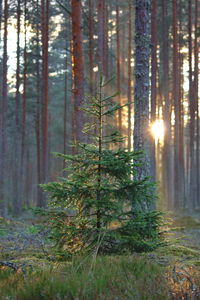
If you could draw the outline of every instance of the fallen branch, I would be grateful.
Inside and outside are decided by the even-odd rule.
[[[0,261],[0,268],[1,266],[3,267],[7,267],[13,269],[15,272],[20,273],[26,274],[26,270],[25,269],[27,266],[31,268],[32,270],[32,265],[28,265],[24,264],[18,265],[15,263],[4,261]]]
[[[19,266],[18,266],[14,263],[8,262],[0,261],[0,266],[8,267],[14,270],[14,271],[18,271],[19,270]]]

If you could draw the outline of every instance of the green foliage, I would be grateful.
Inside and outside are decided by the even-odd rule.
[[[0,228],[0,237],[6,236],[7,234],[7,230],[5,229]]]
[[[107,253],[122,253],[128,251],[148,251],[153,249],[160,244],[159,224],[160,224],[160,214],[156,212],[144,212],[133,209],[137,206],[142,208],[147,203],[154,201],[155,196],[154,191],[154,186],[148,177],[141,180],[137,180],[137,171],[142,165],[143,152],[128,151],[125,148],[119,147],[122,137],[114,130],[109,134],[107,134],[105,125],[107,117],[122,107],[113,103],[112,97],[104,97],[103,92],[104,83],[101,77],[99,89],[95,97],[92,97],[83,110],[88,113],[92,122],[86,125],[84,129],[90,137],[91,144],[78,143],[78,153],[75,155],[68,155],[56,154],[66,160],[68,178],[62,178],[58,181],[43,185],[44,190],[50,194],[50,200],[49,205],[50,209],[49,214],[53,230],[52,235],[57,242],[59,247],[70,253],[77,252],[88,249],[97,248],[98,252]]]
[[[1,292],[0,299],[7,299],[34,300],[39,299],[70,300],[74,299],[85,300],[98,299],[107,300],[122,299],[120,300],[145,299],[151,300],[162,299],[169,299],[168,292],[168,286],[164,275],[163,268],[156,264],[146,259],[137,255],[128,257],[122,256],[120,257],[116,256],[110,257],[100,256],[95,259],[91,256],[87,258],[78,258],[70,263],[59,265],[51,265],[51,267],[41,269],[37,268],[32,272],[28,273],[24,276],[10,270],[0,269],[0,288]]]
[[[29,234],[38,234],[39,230],[39,227],[38,226],[30,225],[26,228],[26,232]]]

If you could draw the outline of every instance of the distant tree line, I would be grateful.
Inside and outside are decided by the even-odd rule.
[[[128,149],[145,150],[146,154],[145,166],[141,170],[140,178],[147,174],[160,182],[161,206],[170,209],[198,208],[200,204],[199,153],[199,102],[198,98],[199,50],[199,0],[149,0],[139,1],[73,0],[69,1],[31,0],[0,0],[0,6],[0,171],[0,206],[1,214],[8,212],[20,214],[23,209],[30,206],[45,206],[46,200],[39,184],[47,182],[59,175],[65,162],[60,162],[52,156],[51,152],[76,153],[76,147],[72,145],[74,141],[85,141],[85,136],[82,132],[83,125],[87,120],[81,107],[86,100],[88,94],[94,94],[97,86],[100,72],[108,80],[115,76],[106,88],[108,93],[118,91],[119,93],[113,100],[121,105],[129,103],[123,110],[119,110],[117,117],[112,119],[109,124],[116,127],[127,138],[125,145]],[[165,132],[164,139],[156,144],[150,132],[151,124],[160,119],[164,120]]]

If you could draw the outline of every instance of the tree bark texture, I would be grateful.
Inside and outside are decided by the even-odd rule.
[[[134,127],[134,148],[136,151],[141,150],[145,150],[145,157],[144,166],[138,169],[138,177],[141,179],[145,177],[150,175],[150,146],[149,123],[149,70],[150,48],[150,0],[139,1],[141,0],[136,0],[135,3],[136,12],[135,19],[135,79],[135,91],[134,108],[135,112]]]
[[[73,84],[74,106],[74,120],[73,124],[74,132],[74,137],[76,141],[80,142],[84,142],[84,135],[82,131],[84,124],[84,118],[83,111],[81,111],[81,108],[84,103],[84,71],[83,48],[82,24],[82,15],[81,0],[71,0],[72,14],[72,44],[73,66]]]

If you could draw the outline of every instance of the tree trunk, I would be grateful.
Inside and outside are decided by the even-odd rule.
[[[42,207],[44,204],[43,198],[43,194],[40,186],[38,185],[42,183],[42,174],[41,153],[41,82],[40,61],[40,30],[39,19],[36,28],[36,38],[37,42],[36,59],[36,72],[37,76],[36,87],[36,121],[35,125],[36,133],[36,140],[37,170],[37,206]],[[39,4],[39,0],[37,0],[37,11],[38,17],[40,11]]]
[[[157,0],[153,0],[152,3],[151,24],[151,42],[152,46],[151,61],[151,123],[153,124],[156,120],[156,112],[157,92],[157,24]],[[156,171],[155,164],[156,166],[155,154],[156,156],[155,149],[155,141],[153,136],[151,139],[151,166],[152,176],[155,181],[156,177]]]
[[[105,0],[97,0],[97,15],[98,25],[97,23],[98,36],[97,55],[98,67],[100,72],[104,75],[106,74],[105,63],[104,47],[105,31],[105,14],[104,10],[105,6]]]
[[[190,173],[190,184],[189,191],[190,204],[189,204],[191,207],[194,206],[195,190],[195,188],[196,184],[194,179],[195,173],[195,161],[194,146],[195,126],[195,106],[194,102],[193,83],[193,77],[192,56],[192,4],[191,0],[188,0],[188,38],[189,58],[188,56],[189,62],[189,102],[190,122]]]
[[[68,59],[67,54],[67,50],[68,48],[66,44],[66,54],[64,66],[65,73],[64,76],[64,103],[63,120],[63,154],[67,154],[67,145],[66,147],[67,139],[67,96],[68,82],[67,69]],[[64,158],[63,163],[63,169],[67,168],[66,167],[66,162]],[[65,171],[63,171],[63,172],[65,176]]]
[[[20,174],[22,189],[21,188],[22,192],[21,195],[23,194],[24,196],[23,190],[24,192],[25,172],[25,156],[26,136],[26,125],[27,105],[26,101],[27,95],[27,23],[26,25],[27,19],[27,2],[28,1],[24,0],[24,54],[23,52],[24,60],[23,79],[23,86],[22,105],[22,132],[21,151],[21,163],[20,170],[21,168]]]
[[[73,85],[74,107],[74,122],[73,126],[75,141],[82,142],[85,140],[84,135],[82,132],[84,123],[83,111],[81,111],[81,108],[84,103],[84,71],[83,48],[83,44],[82,29],[81,18],[82,12],[81,5],[81,1],[77,0],[71,0],[72,12],[72,45],[73,65],[73,69],[72,73],[73,77]]]
[[[3,43],[4,41],[3,48],[3,66],[2,70],[3,76],[2,99],[1,104],[1,119],[0,117],[1,122],[0,127],[1,133],[0,154],[0,167],[1,171],[0,182],[0,213],[1,215],[5,215],[6,211],[5,188],[6,178],[6,143],[7,139],[6,124],[7,102],[8,98],[7,91],[7,76],[8,68],[7,64],[8,58],[7,47],[8,25],[8,1],[4,0],[4,38]]]
[[[22,191],[21,187],[22,179],[18,176],[20,176],[20,164],[23,162],[20,162],[20,157],[21,159],[20,152],[20,123],[19,119],[20,99],[20,90],[19,92],[20,84],[20,40],[21,22],[20,17],[21,19],[21,0],[18,0],[17,5],[17,50],[16,57],[17,55],[16,75],[16,93],[15,97],[16,101],[15,116],[15,123],[16,129],[15,127],[14,149],[15,149],[13,158],[14,162],[14,168],[13,172],[14,176],[13,185],[13,203],[14,213],[15,215],[19,215],[21,210],[21,197],[22,197],[21,193]]]
[[[132,136],[132,131],[131,133],[132,125],[131,119],[132,115],[132,103],[131,105],[132,99],[132,95],[131,91],[132,87],[131,82],[132,84],[131,67],[131,62],[132,54],[131,56],[132,44],[132,9],[131,0],[129,0],[129,4],[128,9],[129,7],[128,24],[128,62],[127,60],[128,68],[128,91],[127,96],[129,105],[128,106],[128,147],[129,151],[131,150],[132,142],[131,140]]]
[[[47,182],[48,178],[48,144],[48,137],[49,117],[49,110],[48,106],[49,106],[48,83],[48,47],[49,33],[48,35],[49,29],[49,0],[42,0],[41,3],[41,7],[42,37],[42,102],[42,156],[42,181],[43,183]],[[42,206],[46,205],[45,204],[45,200],[43,196]]]
[[[199,25],[198,22],[198,11],[199,13],[198,6],[198,0],[195,0],[195,31],[194,50],[194,59],[195,63],[194,72],[194,99],[196,114],[196,176],[195,174],[196,182],[196,197],[195,206],[198,207],[200,206],[200,181],[199,177],[200,175],[199,166],[200,168],[199,159],[199,105],[198,101],[199,101],[198,95],[199,97],[198,89],[199,79],[198,81],[199,71],[199,65],[198,67],[199,61],[199,55],[198,36]]]
[[[90,90],[90,94],[92,95],[94,91],[94,70],[93,72],[94,64],[94,42],[93,38],[94,34],[94,29],[93,12],[93,1],[91,0],[89,0],[88,7],[89,5],[89,76],[90,84],[89,82]]]
[[[117,58],[117,90],[119,94],[118,95],[117,100],[119,105],[121,105],[121,94],[120,96],[121,90],[121,61],[120,44],[120,32],[119,25],[120,27],[119,16],[119,0],[116,0],[116,34],[117,44],[116,42],[117,55],[116,60]],[[119,133],[122,134],[122,109],[119,109],[118,112],[118,123]]]
[[[179,160],[179,119],[180,112],[179,101],[179,67],[178,46],[178,30],[177,25],[178,27],[177,12],[177,0],[173,0],[173,7],[172,5],[173,13],[173,29],[172,27],[173,35],[173,100],[175,117],[174,134],[174,183],[176,187],[175,189],[174,198],[174,209],[178,209],[180,205],[180,183],[179,168],[178,164]]]
[[[138,179],[141,179],[151,174],[150,169],[150,147],[149,124],[149,69],[150,47],[150,0],[139,1],[141,0],[136,0],[135,5],[136,9],[135,22],[135,44],[136,48],[135,53],[135,97],[134,106],[135,110],[134,127],[134,150],[144,150],[145,152],[144,166],[138,168]]]
[[[179,181],[180,185],[179,188],[179,192],[180,203],[179,205],[182,209],[185,205],[185,175],[184,154],[184,108],[183,103],[184,99],[183,98],[184,94],[183,87],[184,81],[183,72],[183,68],[184,58],[182,53],[181,52],[182,46],[184,45],[183,38],[183,6],[181,0],[179,3],[179,34],[179,47],[178,51],[179,55],[179,66],[178,70],[179,76],[178,82],[179,82],[179,123],[179,159],[177,163],[177,168],[179,171]]]
[[[163,169],[164,189],[164,193],[168,208],[172,210],[173,190],[172,188],[173,184],[172,160],[171,129],[171,106],[169,94],[169,25],[167,21],[168,16],[167,5],[167,0],[162,0],[162,33],[163,39],[162,37],[163,69],[163,91],[165,104],[163,107],[163,114],[165,130],[164,140],[163,155]]]

